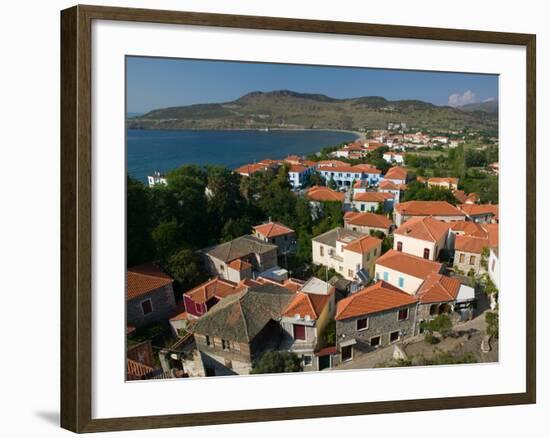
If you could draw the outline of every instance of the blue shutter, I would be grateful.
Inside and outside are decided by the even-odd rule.
[[[383,277],[384,281],[388,281],[388,272],[384,272],[383,275]]]

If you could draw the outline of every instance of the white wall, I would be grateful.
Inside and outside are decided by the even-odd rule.
[[[59,10],[73,5],[77,1],[55,0],[44,2],[30,0],[26,2],[5,2],[3,12],[5,19],[1,28],[3,58],[11,67],[2,69],[1,92],[4,112],[2,160],[5,181],[18,181],[16,186],[2,185],[2,193],[6,214],[0,215],[0,233],[5,290],[21,290],[21,279],[28,277],[31,266],[34,278],[41,278],[40,293],[29,290],[33,305],[25,307],[25,318],[41,319],[40,342],[33,342],[32,356],[39,359],[40,373],[36,372],[36,360],[7,360],[0,363],[3,374],[17,377],[4,379],[1,399],[10,409],[1,426],[7,436],[69,437],[73,435],[58,428],[59,368],[59,146]],[[548,153],[541,146],[549,141],[547,124],[550,89],[544,79],[550,75],[548,61],[550,30],[547,24],[548,6],[542,1],[524,0],[520,7],[514,2],[464,0],[449,13],[448,4],[437,1],[414,2],[395,0],[390,7],[385,3],[342,0],[337,3],[282,0],[276,2],[205,0],[110,0],[100,1],[88,0],[87,4],[173,9],[363,22],[537,33],[538,99],[538,203],[538,223],[549,216],[548,173],[543,174],[542,167],[548,160]],[[227,437],[259,435],[269,438],[315,434],[320,437],[341,435],[342,430],[353,431],[368,430],[371,435],[388,435],[388,422],[406,422],[408,438],[425,437],[428,424],[431,430],[445,430],[445,438],[458,438],[464,435],[463,427],[449,428],[449,424],[468,424],[477,436],[536,436],[548,423],[550,381],[541,371],[549,364],[548,334],[549,322],[538,314],[538,364],[538,404],[534,405],[322,419],[102,434],[101,437],[179,437],[184,432],[188,438],[206,437],[222,434]],[[2,328],[18,331],[18,335],[4,339],[4,351],[21,352],[21,340],[35,338],[35,326],[20,323],[21,312],[6,312],[1,320]],[[538,231],[538,272],[543,274],[549,258],[541,249],[550,244],[547,227],[541,227]],[[5,308],[20,308],[21,294],[5,294],[4,301]],[[539,292],[537,309],[543,309],[546,297]],[[32,102],[32,130],[28,116],[29,102]],[[23,389],[33,387],[32,397]]]

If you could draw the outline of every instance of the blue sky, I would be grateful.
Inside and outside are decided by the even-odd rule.
[[[270,91],[284,89],[300,92],[325,94],[335,98],[345,98],[365,96],[381,96],[390,100],[407,99],[417,99],[440,105],[458,105],[496,99],[498,95],[498,76],[463,73],[451,73],[336,67],[193,60],[135,57],[127,57],[127,112],[144,112],[158,108],[204,103],[228,102],[252,91]]]

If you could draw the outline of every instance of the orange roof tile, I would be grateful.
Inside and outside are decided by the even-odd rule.
[[[282,287],[292,292],[297,292],[303,287],[304,283],[302,280],[297,279],[293,278],[289,278],[281,282],[265,277],[258,277],[255,281],[259,284],[264,284],[269,283],[277,285]]]
[[[355,169],[359,170],[364,173],[375,174],[381,174],[381,171],[375,167],[369,164],[357,164],[351,167]]]
[[[422,279],[426,278],[430,273],[439,273],[442,268],[442,264],[409,254],[397,251],[392,249],[387,252],[376,260],[376,265],[382,266]]]
[[[457,235],[455,241],[455,250],[464,252],[480,254],[484,248],[488,248],[490,245],[488,238],[483,238],[465,235]]]
[[[463,204],[459,206],[462,211],[469,216],[492,214],[497,217],[498,217],[499,210],[498,205],[494,204]]]
[[[406,180],[407,176],[407,171],[405,168],[396,166],[397,167],[391,167],[384,176],[384,179],[389,179]]]
[[[334,201],[343,202],[345,198],[344,193],[338,192],[327,187],[321,186],[314,186],[306,191],[307,198],[313,201]]]
[[[378,214],[367,212],[347,212],[344,217],[345,221],[353,225],[388,229],[392,225],[392,221],[387,218],[386,216]]]
[[[351,242],[344,247],[344,249],[350,251],[355,252],[361,254],[368,252],[373,249],[381,246],[382,240],[372,236],[367,235]]]
[[[255,226],[254,230],[260,234],[266,237],[275,237],[292,233],[294,233],[294,230],[282,224],[273,222],[269,222],[261,225]]]
[[[251,264],[243,260],[239,259],[235,259],[228,264],[229,267],[240,272],[244,271],[251,268],[252,266]]]
[[[307,166],[300,164],[291,164],[289,170],[289,172],[300,173],[306,172],[309,168]]]
[[[458,201],[463,204],[470,203],[476,203],[480,200],[479,199],[478,195],[475,193],[466,194],[463,190],[456,190],[452,192],[454,193],[453,194]]]
[[[421,303],[425,304],[429,303],[433,303],[451,301],[455,300],[458,294],[461,285],[460,281],[455,278],[453,278],[439,274],[434,273],[427,276],[417,292]]]
[[[129,380],[138,380],[155,370],[154,368],[131,359],[127,358],[127,376]]]
[[[446,201],[409,201],[407,202],[399,203],[394,206],[394,209],[402,215],[413,216],[464,216],[463,212]]]
[[[317,320],[326,305],[331,298],[331,294],[327,295],[313,294],[301,292],[297,292],[293,299],[283,311],[283,316],[292,317],[299,314],[302,319],[307,315],[313,320]]]
[[[417,298],[384,281],[380,281],[375,284],[359,291],[342,300],[338,304],[335,319],[340,320],[376,313],[389,310],[411,305],[417,303]]]
[[[487,238],[487,231],[481,226],[483,225],[470,221],[457,221],[450,224],[450,230],[457,233],[462,233],[466,235],[478,237]]]
[[[338,160],[322,160],[316,163],[318,168],[322,168],[338,166],[344,166],[348,165],[348,163]]]
[[[216,277],[198,286],[191,290],[183,293],[197,303],[203,303],[214,297],[215,297],[220,299],[238,292],[237,285],[236,283]]]
[[[458,185],[458,178],[440,177],[433,177],[428,179],[428,184],[431,183],[438,184],[442,183],[446,183],[454,185]]]
[[[172,283],[173,279],[162,271],[159,267],[151,263],[148,263],[130,268],[128,268],[126,276],[126,299],[129,300],[146,294],[157,289],[164,287]]]
[[[383,202],[395,198],[395,195],[391,193],[378,192],[374,192],[365,192],[355,193],[353,199],[354,201],[363,202]]]
[[[438,242],[443,236],[447,235],[450,225],[444,222],[440,221],[428,216],[429,217],[415,217],[410,219],[394,231],[394,234],[401,235],[431,242]]]
[[[260,171],[267,170],[268,166],[265,164],[257,163],[253,163],[255,164],[247,164],[239,167],[235,169],[235,172],[240,174],[243,175],[250,175],[256,172]]]

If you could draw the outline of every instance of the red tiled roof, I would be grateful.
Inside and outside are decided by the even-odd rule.
[[[307,190],[306,195],[310,200],[317,201],[336,201],[343,202],[345,197],[344,193],[338,192],[327,187],[321,186],[314,186]]]
[[[294,230],[282,224],[273,222],[269,222],[261,225],[255,226],[254,230],[260,234],[266,237],[275,237],[292,233],[294,233]]]
[[[374,192],[365,192],[355,193],[353,199],[354,201],[363,202],[383,202],[387,200],[394,199],[395,195],[391,193],[378,192]]]
[[[136,380],[140,379],[144,376],[154,371],[154,368],[131,359],[127,358],[127,378],[130,380]]]
[[[317,356],[323,356],[337,353],[337,347],[335,346],[329,346],[331,347],[326,347],[319,350],[314,353]]]
[[[450,227],[451,231],[460,233],[464,233],[466,235],[485,238],[487,237],[487,231],[481,226],[483,225],[470,221],[458,221],[450,223]]]
[[[327,295],[313,294],[301,292],[297,292],[293,299],[283,311],[283,316],[292,317],[299,314],[302,319],[307,315],[313,320],[317,320],[326,305],[331,298],[331,294]]]
[[[238,292],[237,284],[227,280],[221,279],[216,277],[198,286],[191,290],[184,293],[195,302],[199,303],[203,303],[214,297],[216,297],[220,299]]]
[[[324,160],[317,162],[317,168],[323,168],[337,166],[344,166],[348,165],[348,163],[338,160]]]
[[[375,284],[359,291],[342,300],[338,304],[335,319],[340,320],[376,313],[389,310],[411,305],[417,303],[417,298],[384,281],[380,281]]]
[[[425,304],[429,303],[433,303],[451,301],[455,300],[458,294],[461,285],[460,281],[455,278],[453,278],[439,274],[434,273],[427,276],[417,292],[421,303]]]
[[[457,235],[455,239],[455,250],[465,252],[472,253],[481,254],[483,248],[490,247],[489,239],[465,235]]]
[[[442,268],[442,264],[409,254],[397,251],[392,249],[387,252],[376,260],[376,265],[382,266],[422,279],[426,278],[430,273],[439,273]]]
[[[350,173],[360,173],[364,172],[362,170],[348,164],[344,164],[346,165],[341,165],[330,167],[324,167],[318,170],[323,171],[331,172]]]
[[[394,206],[394,209],[402,215],[413,216],[464,216],[463,212],[446,201],[409,201],[407,202],[399,203]]]
[[[256,172],[265,170],[269,167],[266,164],[256,163],[252,164],[248,164],[241,166],[236,169],[235,168],[235,172],[240,174],[243,175],[250,175]]]
[[[405,168],[396,166],[397,167],[391,167],[387,172],[384,177],[384,179],[389,179],[406,180],[407,176],[407,171]]]
[[[180,313],[179,313],[174,316],[170,318],[170,321],[175,321],[184,320],[188,319],[189,314],[185,311]]]
[[[235,259],[228,264],[229,267],[240,272],[244,271],[251,268],[251,264],[243,260],[239,259]]]
[[[358,169],[355,171],[359,170],[364,173],[373,174],[381,174],[381,171],[375,167],[369,164],[357,164],[351,167],[354,169]]]
[[[353,241],[346,245],[344,249],[350,251],[355,252],[361,254],[368,252],[373,249],[381,246],[382,240],[372,236],[367,235]]]
[[[162,271],[159,267],[151,263],[148,263],[130,268],[128,268],[126,276],[126,299],[129,300],[146,294],[157,289],[164,287],[172,283],[173,279]]]
[[[410,219],[394,231],[394,234],[401,235],[427,241],[434,242],[439,241],[442,237],[448,233],[450,225],[444,222],[440,221],[428,216],[429,217],[415,217]]]
[[[303,281],[293,278],[289,278],[281,282],[269,278],[263,277],[258,277],[255,281],[259,284],[264,284],[269,283],[277,285],[282,287],[292,292],[297,292],[303,287],[304,283]]]
[[[458,201],[463,204],[468,203],[477,203],[479,200],[478,194],[474,193],[467,194],[462,190],[456,190],[452,192],[454,193],[453,194]]]
[[[498,218],[499,210],[498,205],[494,204],[463,204],[458,207],[467,215],[472,216],[490,214],[492,214]]]
[[[347,212],[344,216],[344,220],[348,223],[354,225],[388,229],[392,225],[392,221],[387,218],[386,216],[378,214],[367,212]]]
[[[306,172],[308,169],[308,167],[302,164],[291,164],[289,170],[289,172],[300,173]]]

